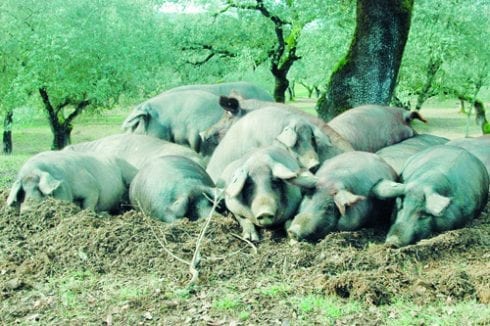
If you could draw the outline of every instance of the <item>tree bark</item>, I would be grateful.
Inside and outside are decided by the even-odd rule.
[[[435,76],[442,64],[442,59],[435,59],[431,57],[428,64],[427,69],[427,73],[425,82],[417,97],[417,101],[416,103],[415,110],[419,111],[426,100],[430,97],[434,95],[433,93],[431,96],[431,90],[433,81]]]
[[[91,103],[87,100],[84,100],[77,102],[67,98],[55,107],[52,104],[47,91],[46,87],[40,87],[39,92],[48,116],[48,119],[53,136],[53,140],[51,148],[53,150],[60,150],[71,143],[71,133],[73,128],[72,121]],[[65,118],[62,109],[69,105],[75,105],[75,109]]]
[[[413,6],[413,0],[357,0],[356,29],[348,53],[338,64],[331,76],[325,95],[320,98],[317,105],[319,117],[329,120],[346,110],[364,104],[388,104],[390,100],[395,86],[402,57],[410,26],[411,14]]]
[[[13,113],[11,110],[6,113],[4,120],[3,129],[3,153],[9,155],[7,154],[11,154],[13,149],[12,136]]]

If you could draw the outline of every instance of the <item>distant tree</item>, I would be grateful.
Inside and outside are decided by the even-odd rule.
[[[454,0],[450,1],[440,0],[431,1],[421,0],[415,3],[411,29],[400,71],[397,93],[403,98],[417,97],[415,109],[419,110],[427,99],[434,96],[451,96],[470,102],[475,90],[485,86],[488,73],[488,67],[490,48],[485,36],[490,33],[490,21],[487,14],[490,10],[490,4],[486,1]]]
[[[357,0],[356,29],[347,55],[339,62],[330,78],[326,94],[318,101],[318,115],[324,119],[329,120],[340,113],[350,108],[366,103],[388,104],[390,100],[396,83],[398,72],[409,30],[413,0]]]
[[[305,26],[301,37],[298,43],[298,54],[302,59],[295,63],[291,69],[290,76],[306,89],[310,98],[314,95],[319,98],[320,91],[324,91],[328,76],[332,74],[333,69],[335,65],[347,51],[355,26],[354,6],[349,3],[345,3],[337,8],[329,10],[328,15],[316,20]]]
[[[159,76],[158,70],[163,60],[161,50],[163,41],[157,32],[160,28],[156,9],[151,0],[108,0],[103,2],[90,0],[57,0],[47,1],[25,0],[4,0],[2,4],[2,20],[7,20],[8,24],[0,27],[0,34],[13,30],[18,53],[22,53],[22,66],[16,73],[15,77],[8,86],[15,97],[39,95],[41,100],[38,104],[46,114],[54,137],[52,145],[52,149],[59,149],[70,143],[70,138],[74,120],[86,110],[94,111],[112,107],[119,99],[121,95],[134,96],[142,92],[149,92],[142,86],[159,85],[156,81]]]

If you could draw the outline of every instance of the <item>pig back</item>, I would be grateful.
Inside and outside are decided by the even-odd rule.
[[[444,144],[449,140],[446,138],[428,134],[418,134],[410,138],[404,140],[399,143],[385,147],[376,152],[379,156],[392,166],[395,171],[400,174],[408,158],[421,151],[432,146]]]
[[[348,110],[342,113],[330,121],[329,125],[346,140],[352,145],[355,150],[374,152],[382,148],[399,142],[412,136],[416,133],[406,120],[410,118],[410,113],[401,108],[373,105],[365,105]]]

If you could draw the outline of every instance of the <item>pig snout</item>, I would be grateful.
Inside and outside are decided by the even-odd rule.
[[[395,248],[399,248],[399,247],[403,246],[401,239],[396,235],[392,235],[386,238],[385,245],[389,247]]]
[[[277,206],[275,201],[273,198],[266,196],[260,196],[253,201],[251,209],[253,214],[257,221],[257,224],[261,226],[266,226],[274,224],[275,220],[275,216],[277,212]]]
[[[32,212],[34,209],[36,202],[32,200],[25,200],[20,206],[20,214],[24,214]]]
[[[300,227],[298,224],[291,224],[291,225],[287,230],[288,236],[293,239],[298,241],[303,239],[302,238]]]
[[[304,240],[314,232],[311,222],[313,220],[313,216],[308,213],[301,213],[296,215],[287,230],[289,237],[298,241]]]
[[[314,169],[319,166],[320,162],[317,155],[314,151],[310,151],[312,152],[307,152],[306,154],[299,157],[299,160],[302,166],[309,170]]]

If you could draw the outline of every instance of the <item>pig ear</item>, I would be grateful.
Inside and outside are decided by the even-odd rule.
[[[6,204],[8,206],[12,206],[17,203],[18,199],[18,195],[21,190],[22,190],[22,186],[20,180],[16,180],[12,186],[11,190],[7,199]]]
[[[240,111],[240,107],[239,102],[237,98],[233,97],[220,96],[219,101],[219,105],[227,112],[232,115],[237,115]]]
[[[442,215],[444,211],[449,205],[451,201],[451,199],[447,197],[438,194],[434,192],[426,192],[425,196],[426,204],[425,210],[432,215],[438,217]]]
[[[49,173],[45,172],[41,172],[38,186],[40,191],[45,195],[49,195],[52,194],[61,184],[63,182],[52,177]]]
[[[294,146],[296,144],[297,140],[298,137],[296,132],[293,128],[292,126],[288,126],[283,129],[283,131],[275,138],[279,141],[285,145],[290,148]]]
[[[351,206],[360,201],[366,199],[366,196],[356,195],[346,190],[339,190],[333,197],[335,203],[339,211],[342,216],[345,215],[346,206]]]
[[[151,108],[148,104],[145,103],[137,107],[126,119],[123,123],[122,128],[124,131],[134,132],[138,129],[144,128],[143,129],[145,132],[147,127],[147,122],[149,121]]]
[[[425,123],[429,122],[417,111],[410,111],[404,113],[404,120],[408,123],[409,123],[414,120],[417,119]]]
[[[389,180],[384,179],[380,181],[371,189],[371,191],[374,195],[376,197],[380,199],[384,199],[396,197],[403,195],[405,191],[405,185],[400,183],[399,183]]]
[[[297,176],[297,173],[280,163],[276,162],[271,162],[271,167],[272,175],[277,178],[284,180],[287,180],[293,178]]]
[[[323,132],[318,128],[316,127],[314,127],[312,128],[313,134],[318,145],[319,144],[325,144],[326,146],[333,147],[333,145],[330,139],[330,137]]]
[[[307,170],[302,170],[298,175],[298,176],[290,180],[291,183],[303,188],[312,189],[316,187],[318,180],[318,178],[309,171]]]
[[[227,186],[225,191],[228,196],[233,197],[237,196],[242,190],[246,180],[248,176],[248,174],[246,170],[242,168],[238,168],[235,172],[231,181]]]

